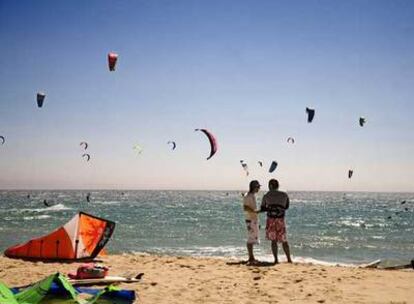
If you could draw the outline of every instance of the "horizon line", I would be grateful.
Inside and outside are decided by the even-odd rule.
[[[25,188],[14,188],[8,189],[4,188],[0,188],[0,191],[185,191],[192,192],[190,191],[199,192],[203,191],[220,192],[245,192],[248,190],[234,189],[133,189],[105,188],[107,189],[99,188],[100,189],[94,188],[85,189],[75,188],[52,188],[48,189],[46,188],[42,189],[38,188]],[[282,189],[282,191],[287,192],[317,192],[348,193],[401,193],[414,194],[414,191],[383,191],[361,190],[350,190],[345,191],[341,190],[286,190]],[[263,190],[260,192],[266,192],[269,190]]]

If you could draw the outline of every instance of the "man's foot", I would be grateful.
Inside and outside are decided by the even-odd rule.
[[[253,260],[248,260],[247,263],[248,266],[253,266],[261,264],[259,263],[261,262],[255,259],[251,259]]]
[[[274,265],[276,265],[280,263],[278,262],[280,261],[276,260],[274,261]]]

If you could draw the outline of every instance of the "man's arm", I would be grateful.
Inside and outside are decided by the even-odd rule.
[[[289,209],[290,202],[289,197],[287,194],[287,199],[286,210]]]
[[[252,212],[256,212],[256,210],[255,210],[249,206],[247,205],[243,205],[244,212],[245,211]]]

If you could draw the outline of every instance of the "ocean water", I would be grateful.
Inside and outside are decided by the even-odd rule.
[[[241,191],[83,191],[70,190],[66,191],[0,191],[0,250],[4,251],[7,247],[47,233],[65,223],[79,210],[116,221],[116,228],[114,234],[107,247],[110,253],[141,252],[162,254],[246,258],[246,232],[242,208]],[[295,261],[311,261],[331,263],[356,264],[379,259],[405,260],[414,258],[414,193],[354,193],[332,192],[289,192],[291,206],[287,213],[288,238]],[[264,238],[265,214],[260,215],[261,228],[260,232],[261,244],[255,247],[256,256],[264,260],[271,260],[270,242]],[[91,192],[91,202],[86,202],[87,192]],[[53,206],[45,207],[43,203],[44,198]],[[258,193],[259,204],[264,193]]]

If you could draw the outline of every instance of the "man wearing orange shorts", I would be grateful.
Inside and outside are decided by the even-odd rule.
[[[260,212],[267,212],[266,231],[266,238],[271,241],[271,246],[275,261],[275,264],[278,264],[278,248],[277,243],[281,241],[288,263],[292,263],[289,246],[286,235],[285,212],[289,207],[289,197],[285,192],[279,191],[279,182],[275,179],[271,179],[269,182],[269,191],[263,197]]]

